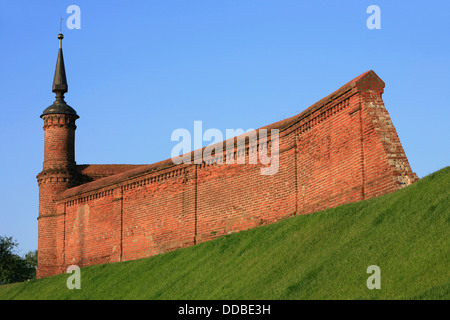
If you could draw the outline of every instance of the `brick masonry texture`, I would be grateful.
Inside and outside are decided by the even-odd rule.
[[[231,233],[275,222],[291,216],[310,213],[348,203],[374,197],[397,190],[412,183],[418,179],[411,169],[394,127],[382,99],[384,83],[373,71],[367,71],[298,115],[261,128],[279,130],[279,169],[275,175],[261,175],[262,163],[249,164],[249,156],[265,147],[271,152],[271,144],[258,140],[257,149],[245,144],[245,164],[225,164],[226,157],[237,157],[238,150],[236,137],[234,152],[227,154],[225,148],[216,149],[213,160],[207,162],[175,165],[171,159],[148,165],[76,165],[74,152],[75,118],[68,115],[51,115],[44,117],[45,145],[44,167],[38,178],[40,193],[39,207],[38,278],[45,277],[64,272],[69,265],[83,266],[144,258],[213,239]],[[194,161],[196,152],[189,154]]]

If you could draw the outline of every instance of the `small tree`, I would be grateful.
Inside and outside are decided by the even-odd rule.
[[[0,284],[3,284],[23,281],[35,277],[35,273],[37,262],[37,252],[30,251],[23,259],[18,255],[14,253],[14,249],[19,245],[12,237],[0,236]]]
[[[38,263],[38,251],[36,250],[31,250],[33,251],[29,251],[25,256],[24,259],[27,265],[29,273],[29,275],[28,279],[35,278],[36,276],[36,271]]]

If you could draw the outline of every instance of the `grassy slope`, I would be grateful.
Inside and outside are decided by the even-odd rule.
[[[68,290],[66,284],[67,274],[19,284],[0,286],[0,299],[450,299],[450,293],[450,228],[450,167],[446,167],[409,187],[378,198],[351,204],[309,215],[290,218],[275,224],[257,228],[223,237],[216,240],[142,260],[88,267],[81,270],[81,290]],[[366,286],[367,275],[366,270],[369,265],[378,265],[381,270],[381,290],[369,290]]]

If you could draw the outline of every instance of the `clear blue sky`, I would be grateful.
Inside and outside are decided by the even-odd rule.
[[[59,20],[63,17],[63,46],[69,90],[65,99],[80,115],[76,137],[76,160],[78,164],[147,164],[170,158],[171,149],[177,142],[170,142],[171,132],[178,128],[193,129],[194,120],[203,120],[203,129],[216,128],[220,130],[257,128],[297,114],[366,70],[373,70],[387,83],[383,97],[413,170],[421,177],[449,165],[450,1],[334,0],[322,1],[252,0],[64,1],[18,1],[2,1],[0,14],[1,60],[0,101],[1,184],[0,235],[13,236],[20,244],[20,255],[37,248],[38,187],[36,177],[42,168],[44,143],[41,112],[55,100],[51,89],[58,47]],[[381,30],[369,30],[366,25],[368,5],[377,4],[381,10]],[[68,30],[66,8],[74,4],[81,8],[81,29]]]

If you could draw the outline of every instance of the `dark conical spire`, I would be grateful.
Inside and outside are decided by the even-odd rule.
[[[58,54],[56,67],[54,77],[52,88],[52,91],[57,94],[57,99],[60,95],[62,100],[64,98],[64,94],[68,91],[68,88],[66,76],[63,56],[62,47],[62,39],[64,38],[63,34],[60,33],[58,36],[59,42],[59,50]]]
[[[68,92],[68,86],[66,77],[64,61],[62,49],[62,40],[64,37],[62,33],[58,34],[59,44],[59,49],[55,71],[53,83],[52,88],[52,92],[56,93],[56,100],[52,105],[45,109],[41,117],[47,114],[68,114],[78,116],[76,112],[73,108],[66,104],[64,100],[64,94]]]

